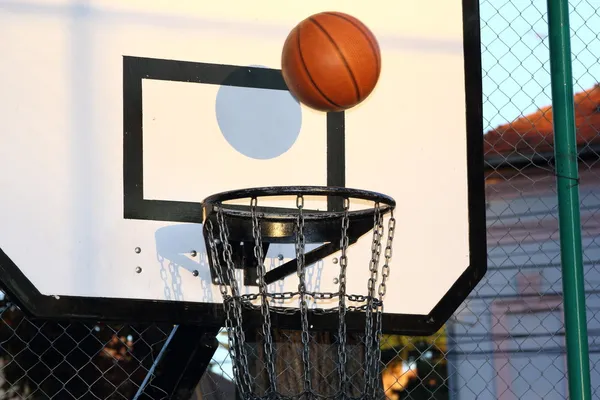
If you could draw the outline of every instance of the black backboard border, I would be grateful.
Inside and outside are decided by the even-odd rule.
[[[428,315],[386,314],[383,319],[383,330],[388,333],[415,335],[430,335],[440,329],[483,277],[487,270],[482,107],[482,84],[479,5],[477,0],[463,0],[464,58],[467,119],[467,132],[469,227],[470,254],[469,265],[460,277]],[[217,84],[237,66],[232,66],[125,56],[123,60],[123,92],[125,97],[123,142],[124,150],[124,218],[196,223],[201,222],[200,203],[143,199],[142,131],[138,125],[141,120],[141,79],[164,79]],[[205,326],[223,326],[222,305],[184,302],[67,296],[50,296],[40,293],[7,254],[0,249],[0,280],[5,293],[26,312],[36,317],[52,319],[80,319],[113,322],[166,322],[176,324],[201,324]],[[344,113],[334,113],[327,116],[328,186],[344,186]],[[278,69],[256,69],[253,85],[262,85],[282,90],[286,89]],[[337,320],[329,316],[311,316],[310,322],[315,328],[324,330],[337,329]],[[292,329],[300,327],[299,318],[292,316],[275,316],[272,323]],[[348,329],[359,329],[363,319],[360,314],[351,314]],[[242,87],[248,83],[238,82]],[[436,160],[423,160],[430,163]]]

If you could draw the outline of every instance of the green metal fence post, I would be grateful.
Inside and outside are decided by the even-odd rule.
[[[550,57],[552,92],[552,101],[558,200],[560,242],[564,301],[564,312],[567,350],[569,398],[573,400],[591,400],[589,356],[585,299],[585,287],[582,258],[581,230],[578,175],[578,163],[575,124],[569,17],[569,0],[547,0],[548,10]]]

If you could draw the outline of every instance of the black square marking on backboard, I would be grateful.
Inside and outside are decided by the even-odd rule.
[[[288,90],[280,70],[267,68],[230,65],[126,56],[123,59],[123,173],[124,219],[134,219],[202,223],[202,204],[197,202],[144,199],[143,174],[143,103],[142,80],[147,79],[217,85],[225,85],[250,88],[281,90]],[[327,138],[327,186],[345,186],[345,118],[343,112],[327,114],[326,122]],[[339,204],[331,199],[328,206],[330,210],[341,208],[341,198]]]

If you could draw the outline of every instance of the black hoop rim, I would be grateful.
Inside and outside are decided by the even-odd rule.
[[[322,186],[269,186],[267,187],[259,187],[233,190],[217,193],[206,198],[203,203],[209,205],[216,205],[225,201],[228,201],[247,198],[266,197],[271,197],[283,195],[299,195],[306,196],[310,195],[317,196],[336,196],[378,202],[386,205],[392,208],[396,206],[395,200],[389,196],[377,192],[360,189],[342,187]]]
[[[380,204],[380,212],[384,213],[392,212],[396,205],[395,199],[387,195],[372,191],[342,187],[320,186],[269,186],[232,190],[214,194],[204,199],[203,203],[204,219],[216,209],[220,208],[226,216],[251,217],[250,206],[243,206],[237,205],[229,207],[222,203],[228,201],[264,197],[287,196],[331,196],[368,201]],[[310,220],[337,219],[343,215],[345,211],[318,211],[306,210],[303,214],[305,219]],[[287,219],[296,218],[295,212],[293,216],[289,212],[295,208],[289,208],[287,212],[268,209],[259,211],[261,218]],[[355,216],[372,215],[374,211],[373,207],[366,209],[348,211],[349,216]]]

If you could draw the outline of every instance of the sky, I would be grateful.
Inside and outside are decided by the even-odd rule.
[[[551,104],[551,93],[546,0],[482,0],[480,4],[482,53],[484,116],[484,131],[534,112],[538,109]],[[571,9],[570,18],[572,35],[573,75],[575,93],[592,87],[600,78],[600,64],[597,59],[600,54],[600,0],[570,0]]]

